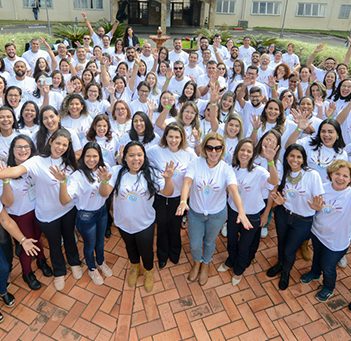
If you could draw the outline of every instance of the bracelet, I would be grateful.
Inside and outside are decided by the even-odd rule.
[[[67,178],[65,178],[65,179],[60,181],[60,184],[64,184],[67,183]]]
[[[253,132],[257,132],[259,129],[260,128],[253,128]]]
[[[272,91],[273,90],[275,89],[275,86],[272,86],[270,87]]]
[[[3,185],[10,184],[10,179],[4,179],[2,180],[3,184]]]
[[[303,129],[302,129],[298,127],[297,126],[296,131],[297,131],[301,133],[302,131],[303,133]]]
[[[269,167],[270,165],[271,167],[275,165],[273,160],[272,160],[267,163]]]
[[[180,204],[187,204],[187,201],[183,200],[182,201],[181,199]]]
[[[109,180],[103,180],[102,179],[101,184],[109,184]]]
[[[24,235],[21,240],[19,242],[20,245],[24,244],[22,243],[27,239]]]

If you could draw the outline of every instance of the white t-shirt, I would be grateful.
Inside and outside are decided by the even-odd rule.
[[[74,201],[76,208],[80,210],[94,211],[100,209],[104,205],[107,198],[100,195],[99,192],[100,181],[95,173],[93,173],[94,181],[93,183],[89,182],[87,178],[81,170],[77,170],[69,177],[69,181],[67,185],[67,191],[69,195]]]
[[[317,171],[313,170],[305,171],[301,169],[302,175],[302,179],[296,184],[291,184],[287,179],[283,192],[284,196],[286,200],[284,204],[284,207],[292,212],[301,216],[306,217],[312,216],[315,214],[315,210],[311,209],[307,201],[312,201],[314,196],[322,195],[324,192],[322,181]],[[298,176],[298,173],[291,172],[291,176],[294,177]]]
[[[32,99],[32,94],[36,89],[37,86],[35,82],[34,78],[26,76],[23,80],[17,80],[15,76],[14,76],[10,78],[8,82],[7,87],[14,86],[21,88],[22,92],[22,99],[23,101],[27,101]]]
[[[349,247],[350,243],[351,229],[350,210],[351,212],[351,188],[347,187],[345,190],[339,191],[334,190],[331,183],[324,184],[325,195],[324,193],[324,204],[322,209],[315,214],[313,221],[312,229],[311,231],[320,241],[324,245],[332,251],[342,251]]]
[[[185,64],[188,63],[189,54],[182,50],[178,53],[173,50],[169,52],[169,59],[173,64],[177,61],[181,61]]]
[[[226,205],[226,192],[228,185],[237,184],[235,174],[232,168],[222,160],[213,168],[208,167],[206,159],[202,157],[199,157],[189,164],[185,177],[191,178],[193,180],[190,192],[190,206],[195,212],[206,215],[211,214],[215,214],[223,210]]]
[[[137,111],[141,111],[147,114],[148,114],[149,108],[148,109],[148,105],[147,101],[146,103],[139,102],[141,101],[137,98],[138,99],[133,100],[129,105],[130,110],[132,115],[134,115]]]
[[[101,46],[99,47],[103,48],[103,45],[102,38],[94,32],[93,33],[91,36],[94,46]],[[111,32],[106,33],[105,35],[109,36],[110,39],[112,39],[112,35]]]
[[[144,136],[138,136],[139,138],[139,142],[141,142],[144,146],[145,150],[147,151],[153,146],[159,144],[160,138],[160,137],[156,132],[153,140],[145,144],[146,143],[143,143]],[[129,133],[125,133],[118,141],[117,145],[117,149],[119,152],[120,147],[123,146],[124,146],[131,141]]]
[[[196,158],[196,154],[194,152],[190,147],[185,150],[181,149],[176,152],[172,152],[169,148],[165,148],[158,145],[155,145],[148,150],[148,157],[152,165],[160,171],[164,172],[166,164],[173,160],[175,167],[176,167],[172,178],[174,186],[174,192],[170,197],[174,198],[180,196],[185,173],[189,164]]]
[[[69,115],[67,115],[61,119],[61,123],[64,128],[69,128],[75,131],[77,134],[81,142],[81,144],[84,139],[92,123],[93,119],[88,115],[82,115],[81,114],[79,118],[73,118]]]
[[[292,53],[293,54],[284,53],[282,56],[282,61],[289,66],[290,70],[293,71],[295,67],[299,64],[300,64],[299,58],[296,54]]]
[[[252,64],[251,63],[251,59],[252,53],[256,51],[252,46],[250,46],[247,48],[243,45],[239,47],[239,52],[238,59],[242,60],[244,62],[248,65]]]
[[[260,166],[255,166],[251,172],[248,171],[247,168],[233,168],[236,176],[238,185],[238,189],[244,208],[246,214],[256,214],[260,212],[265,206],[264,195],[267,189],[273,189],[273,186],[268,183],[268,179],[270,175],[267,170]],[[230,195],[227,200],[229,205],[235,212],[239,211]]]
[[[182,80],[178,80],[173,76],[170,81],[168,87],[168,91],[172,92],[174,95],[181,96],[183,89],[185,85],[190,79],[189,77],[185,76],[184,76]]]
[[[142,59],[146,64],[147,68],[147,72],[150,72],[152,69],[155,61],[153,55],[145,56],[142,54],[140,56],[141,61]]]
[[[28,174],[33,180],[35,187],[36,196],[35,209],[35,213],[38,220],[42,222],[51,222],[63,216],[73,208],[74,204],[73,201],[63,206],[60,202],[59,195],[60,182],[50,173],[49,167],[53,166],[57,166],[68,175],[72,173],[72,168],[65,169],[64,165],[62,165],[62,158],[56,159],[49,157],[34,156],[22,164],[27,170]],[[69,177],[68,179],[68,185],[69,183]]]
[[[305,138],[300,139],[296,142],[303,146],[307,154],[307,162],[310,167],[318,172],[321,177],[323,183],[329,182],[327,174],[327,167],[336,160],[343,160],[348,161],[347,152],[343,149],[341,153],[337,153],[333,148],[329,148],[322,144],[317,150],[313,150],[317,146],[310,146],[311,138],[306,136]]]
[[[33,71],[35,69],[35,65],[37,60],[42,57],[43,58],[46,60],[50,68],[51,68],[51,60],[50,56],[47,51],[41,50],[36,51],[38,52],[33,53],[32,50],[28,50],[22,54],[22,57],[27,61],[30,66],[30,67]]]
[[[202,68],[197,65],[193,68],[189,67],[189,65],[186,65],[185,68],[184,74],[188,77],[192,77],[195,81],[196,83],[198,78],[198,77],[204,74],[204,72]]]
[[[252,126],[251,119],[252,121],[253,116],[261,116],[262,113],[265,106],[263,103],[255,107],[252,105],[251,101],[245,101],[245,105],[242,109],[241,115],[243,123],[244,136],[248,136],[249,131]]]
[[[146,180],[140,172],[137,174],[132,174],[127,171],[122,177],[118,194],[113,196],[114,218],[114,224],[126,232],[132,234],[139,232],[149,227],[155,220],[155,210],[153,207],[154,197],[149,198],[149,194]],[[164,178],[158,173],[153,179],[154,184],[158,190],[162,190],[164,188],[165,184]],[[120,166],[116,166],[112,168],[112,176],[110,180],[110,185],[114,187],[119,172],[122,167]]]
[[[198,87],[209,85],[210,79],[206,73],[198,77],[197,82]],[[227,85],[225,79],[221,76],[219,76],[217,81],[218,81],[220,89],[225,88],[226,88]],[[204,99],[210,99],[210,92],[208,91],[205,95],[200,98]]]
[[[50,91],[49,94],[49,101],[48,99],[49,104],[59,111],[64,98],[61,93],[53,91]],[[40,109],[43,104],[44,98],[45,97],[41,96],[39,98],[34,96],[32,93],[30,96],[30,100],[34,101],[38,106]]]
[[[89,115],[93,118],[100,114],[105,114],[110,107],[112,105],[106,100],[92,102],[89,100],[85,100],[85,101]]]
[[[130,131],[131,125],[131,120],[129,120],[125,123],[124,124],[120,124],[114,119],[110,117],[110,119],[111,129],[117,138],[118,139],[126,133]]]
[[[34,124],[34,125],[30,127],[26,126],[23,126],[25,127],[19,129],[19,132],[22,134],[24,134],[32,138],[33,140],[33,136],[37,133],[39,129],[39,125],[38,124]]]
[[[0,161],[2,161],[5,163],[7,163],[9,150],[12,140],[20,133],[14,130],[13,130],[12,134],[6,137],[5,137],[0,134]]]

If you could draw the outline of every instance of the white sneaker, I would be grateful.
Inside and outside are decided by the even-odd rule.
[[[64,289],[65,283],[65,276],[57,276],[59,277],[54,277],[54,285],[56,290],[58,291],[62,291]]]
[[[268,228],[267,227],[263,227],[261,230],[261,238],[266,238],[268,235]]]
[[[93,271],[88,270],[88,274],[92,280],[95,285],[100,285],[104,284],[104,281],[99,272],[97,269],[91,270]]]
[[[348,262],[345,254],[339,261],[338,264],[338,266],[342,268],[346,268],[348,264]]]
[[[225,272],[229,270],[230,268],[228,266],[227,267],[225,263],[222,263],[217,269],[218,272]]]
[[[98,265],[98,267],[106,277],[110,277],[114,274],[113,273],[110,267],[104,262],[100,265]]]
[[[235,286],[239,284],[241,282],[242,276],[238,277],[234,277],[233,275],[232,280],[232,285]]]
[[[227,237],[227,223],[224,223],[224,224],[221,230],[221,233],[223,237]]]
[[[78,266],[71,266],[71,269],[73,277],[78,280],[79,279],[82,277],[83,273],[82,269],[80,265],[76,265]]]

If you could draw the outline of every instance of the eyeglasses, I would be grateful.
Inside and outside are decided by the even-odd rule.
[[[20,145],[13,147],[18,150],[23,150],[21,149],[28,150],[30,149],[30,146],[28,145]]]
[[[182,67],[174,67],[174,70],[182,70],[184,68]]]
[[[149,90],[144,90],[140,89],[139,91],[142,93],[149,93]]]
[[[222,67],[218,67],[218,70],[226,70],[226,68]]]
[[[223,147],[224,146],[219,145],[221,146],[218,146],[206,145],[205,148],[207,151],[212,151],[210,152],[214,151],[218,152],[222,151]]]
[[[83,40],[90,40],[90,37],[84,37]]]
[[[283,96],[283,98],[292,98],[294,96],[292,95],[285,95],[287,96]]]

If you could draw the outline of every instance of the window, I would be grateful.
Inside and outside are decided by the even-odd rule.
[[[33,8],[37,2],[39,2],[41,7],[42,8],[46,8],[46,5],[49,8],[53,8],[53,1],[51,0],[39,0],[41,1],[35,0],[23,0],[23,7],[26,8]]]
[[[74,0],[74,8],[77,9],[103,9],[103,0]]]
[[[325,15],[326,4],[314,3],[298,3],[297,12],[297,16],[305,16],[320,17],[324,17]]]
[[[280,15],[281,9],[281,2],[265,1],[254,1],[252,7],[252,15]]]
[[[351,5],[341,5],[339,15],[339,19],[349,19],[351,10]]]
[[[235,4],[236,0],[217,0],[216,5],[216,11],[217,13],[228,14],[234,14],[235,12]]]

